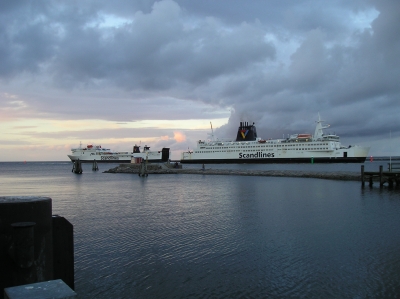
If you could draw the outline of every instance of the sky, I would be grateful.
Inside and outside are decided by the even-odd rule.
[[[339,134],[344,145],[371,146],[369,156],[400,156],[400,1],[396,0],[251,0],[206,0],[198,1],[176,0],[84,0],[2,0],[0,6],[0,161],[67,161],[71,148],[93,143],[117,151],[131,151],[134,144],[151,146],[151,150],[171,149],[172,159],[179,159],[181,152],[195,147],[198,140],[208,139],[212,124],[215,137],[234,138],[240,121],[255,122],[259,138],[282,138],[294,133],[313,133],[318,115],[331,126],[327,132]]]

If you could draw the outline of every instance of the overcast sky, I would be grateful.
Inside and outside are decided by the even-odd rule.
[[[295,0],[204,0],[200,1],[170,0],[155,1],[145,0],[64,0],[2,0],[0,4],[0,161],[67,161],[71,147],[95,143],[119,151],[130,151],[134,144],[149,145],[153,151],[169,146],[177,159],[180,152],[194,147],[198,139],[206,139],[212,122],[215,136],[235,138],[239,121],[255,122],[261,138],[277,138],[296,133],[313,133],[318,114],[331,125],[330,132],[338,134],[345,145],[371,145],[370,155],[400,155],[400,0]]]

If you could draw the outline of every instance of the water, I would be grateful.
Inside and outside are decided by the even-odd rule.
[[[75,290],[81,298],[347,298],[398,298],[400,294],[400,188],[361,187],[361,182],[334,181],[316,179],[232,176],[182,175],[150,175],[144,179],[132,174],[109,174],[101,172],[117,165],[100,164],[100,172],[91,172],[91,164],[83,164],[83,175],[71,173],[72,164],[65,162],[0,163],[0,196],[13,195],[34,195],[51,197],[53,201],[53,213],[65,217],[74,225],[75,259]],[[310,165],[205,165],[210,168],[282,169],[332,171],[360,171],[360,164]],[[387,168],[387,162],[364,163],[366,170],[378,170],[380,164]],[[201,165],[184,165],[201,168]]]

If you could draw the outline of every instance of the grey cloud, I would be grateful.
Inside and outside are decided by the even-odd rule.
[[[280,138],[282,134],[305,130],[312,131],[318,111],[330,122],[336,123],[337,133],[343,136],[374,136],[392,127],[399,131],[400,120],[393,115],[398,114],[400,54],[400,5],[398,1],[388,0],[351,1],[335,0],[320,2],[306,0],[294,1],[180,1],[103,1],[63,2],[37,1],[34,7],[31,2],[6,1],[4,10],[0,11],[0,83],[17,82],[20,76],[31,74],[29,90],[46,89],[46,94],[31,94],[26,99],[34,111],[44,111],[65,119],[82,118],[98,118],[121,121],[149,118],[191,119],[212,117],[211,110],[190,109],[196,102],[233,109],[229,124],[219,129],[220,133],[235,133],[239,119],[257,122],[260,131]],[[374,9],[380,12],[377,18],[366,28],[356,27],[354,18]],[[114,27],[99,26],[101,19],[109,13],[125,19],[127,23]],[[46,83],[33,88],[35,83]],[[180,105],[184,100],[188,105]]]
[[[146,15],[141,12],[136,13],[132,23],[104,34],[99,28],[92,28],[74,31],[63,39],[53,69],[59,83],[68,87],[93,79],[102,79],[112,82],[129,90],[134,89],[155,90],[153,89],[168,90],[180,84],[203,84],[219,76],[237,72],[246,66],[274,56],[274,48],[264,41],[264,32],[252,25],[242,24],[231,31],[220,30],[221,23],[211,21],[203,22],[199,28],[186,29],[180,18],[182,13],[180,8],[173,1],[166,1],[155,4],[152,12]]]

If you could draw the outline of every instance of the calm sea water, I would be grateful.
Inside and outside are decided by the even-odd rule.
[[[71,173],[72,164],[68,162],[30,162],[24,163],[0,163],[0,196],[17,195],[51,196],[53,203],[53,213],[67,218],[74,226],[75,250],[75,290],[81,298],[346,298],[400,298],[400,188],[361,187],[361,183],[300,178],[188,175],[150,175],[145,178],[130,174],[113,174],[101,173],[117,165],[100,164],[100,171],[92,172],[90,164],[84,164],[83,175]],[[360,171],[360,164],[308,165],[208,165],[209,168],[285,169],[331,171]],[[367,170],[377,170],[381,164],[386,168],[387,162],[364,163]]]

